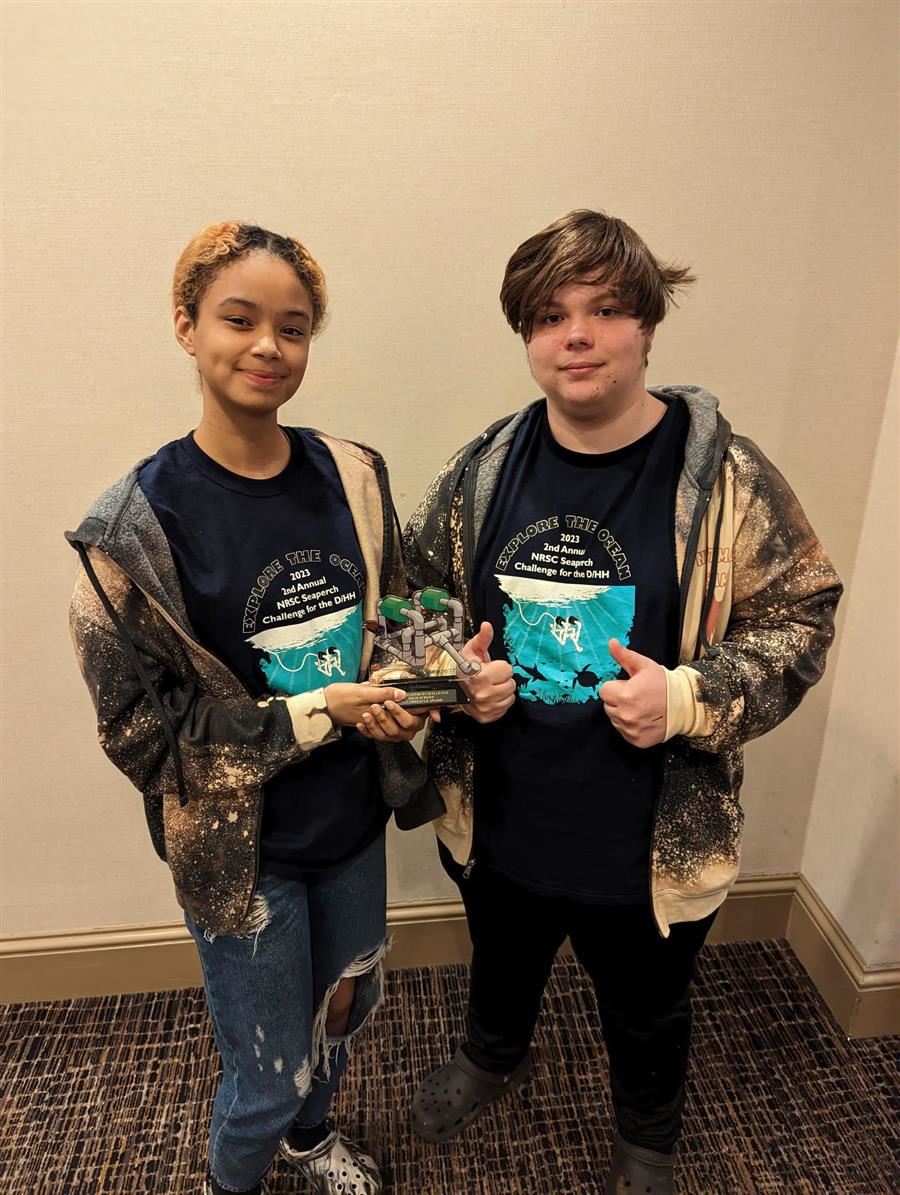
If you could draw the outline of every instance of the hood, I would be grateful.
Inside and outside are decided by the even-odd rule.
[[[127,573],[133,582],[158,604],[193,637],[182,595],[181,587],[167,539],[138,481],[140,469],[152,458],[146,458],[110,487],[93,502],[76,530],[65,532],[66,538],[75,548],[99,548]]]
[[[684,470],[699,489],[711,491],[721,467],[721,462],[732,436],[730,424],[719,412],[719,399],[704,388],[693,385],[666,385],[649,388],[649,392],[662,401],[681,399],[687,404],[690,416],[690,426],[685,447]]]

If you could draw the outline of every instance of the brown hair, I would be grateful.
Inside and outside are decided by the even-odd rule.
[[[309,293],[313,306],[312,333],[318,332],[324,324],[327,301],[327,295],[323,271],[302,243],[295,239],[282,236],[257,226],[228,221],[209,226],[192,239],[181,254],[175,268],[173,283],[173,308],[183,307],[195,323],[203,295],[217,274],[230,263],[256,251],[266,252],[290,265]]]
[[[507,265],[500,294],[501,305],[511,328],[529,342],[537,314],[560,286],[581,278],[605,283],[615,290],[626,309],[649,331],[663,320],[676,290],[695,281],[689,269],[659,261],[638,234],[620,219],[587,209],[570,212],[521,244],[512,255]]]

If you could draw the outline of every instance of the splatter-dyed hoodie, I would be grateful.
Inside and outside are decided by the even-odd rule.
[[[154,848],[171,868],[179,901],[200,926],[215,933],[236,932],[244,922],[257,879],[262,786],[282,768],[337,737],[321,690],[285,697],[254,698],[228,667],[196,641],[189,622],[179,581],[166,536],[137,480],[142,462],[95,501],[77,530],[66,534],[83,561],[70,608],[70,625],[77,657],[96,709],[100,742],[107,755],[141,792]],[[333,456],[345,492],[365,564],[364,619],[374,619],[378,598],[404,584],[396,524],[384,461],[372,449],[319,434]],[[444,807],[413,747],[409,743],[377,746],[382,793],[401,828],[411,828],[435,817]],[[372,654],[372,635],[365,632],[360,676],[365,676]]]
[[[695,386],[652,389],[662,401],[685,401],[690,411],[690,425],[673,514],[680,593],[680,665],[667,673],[667,743],[663,783],[656,805],[652,836],[650,890],[657,925],[667,937],[670,923],[704,918],[721,904],[738,874],[743,813],[738,800],[743,776],[743,743],[772,729],[797,706],[808,688],[820,679],[834,631],[832,618],[843,587],[788,484],[751,441],[733,434],[713,395]],[[437,476],[404,532],[404,550],[411,587],[435,585],[451,589],[461,598],[471,628],[472,567],[480,531],[508,451],[526,411],[497,422],[458,452]],[[473,864],[473,752],[471,719],[460,713],[429,727],[425,753],[429,769],[444,799],[447,811],[434,822],[437,834],[460,864]]]

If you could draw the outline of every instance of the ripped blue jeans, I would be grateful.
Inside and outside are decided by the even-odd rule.
[[[251,1189],[269,1171],[279,1140],[293,1123],[310,1128],[325,1119],[348,1056],[348,1044],[380,1003],[383,983],[382,961],[386,931],[385,843],[383,834],[353,860],[306,883],[263,874],[241,935],[207,935],[186,914],[185,921],[200,951],[207,1001],[223,1069],[211,1119],[209,1157],[210,1170],[221,1187],[238,1191]],[[353,976],[357,981],[345,1037],[328,1038],[325,1025],[328,1003],[341,978]]]

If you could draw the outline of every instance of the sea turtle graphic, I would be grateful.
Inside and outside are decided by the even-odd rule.
[[[590,689],[599,688],[602,678],[589,668],[585,667],[575,672],[572,681],[572,689],[574,690],[577,685]]]

